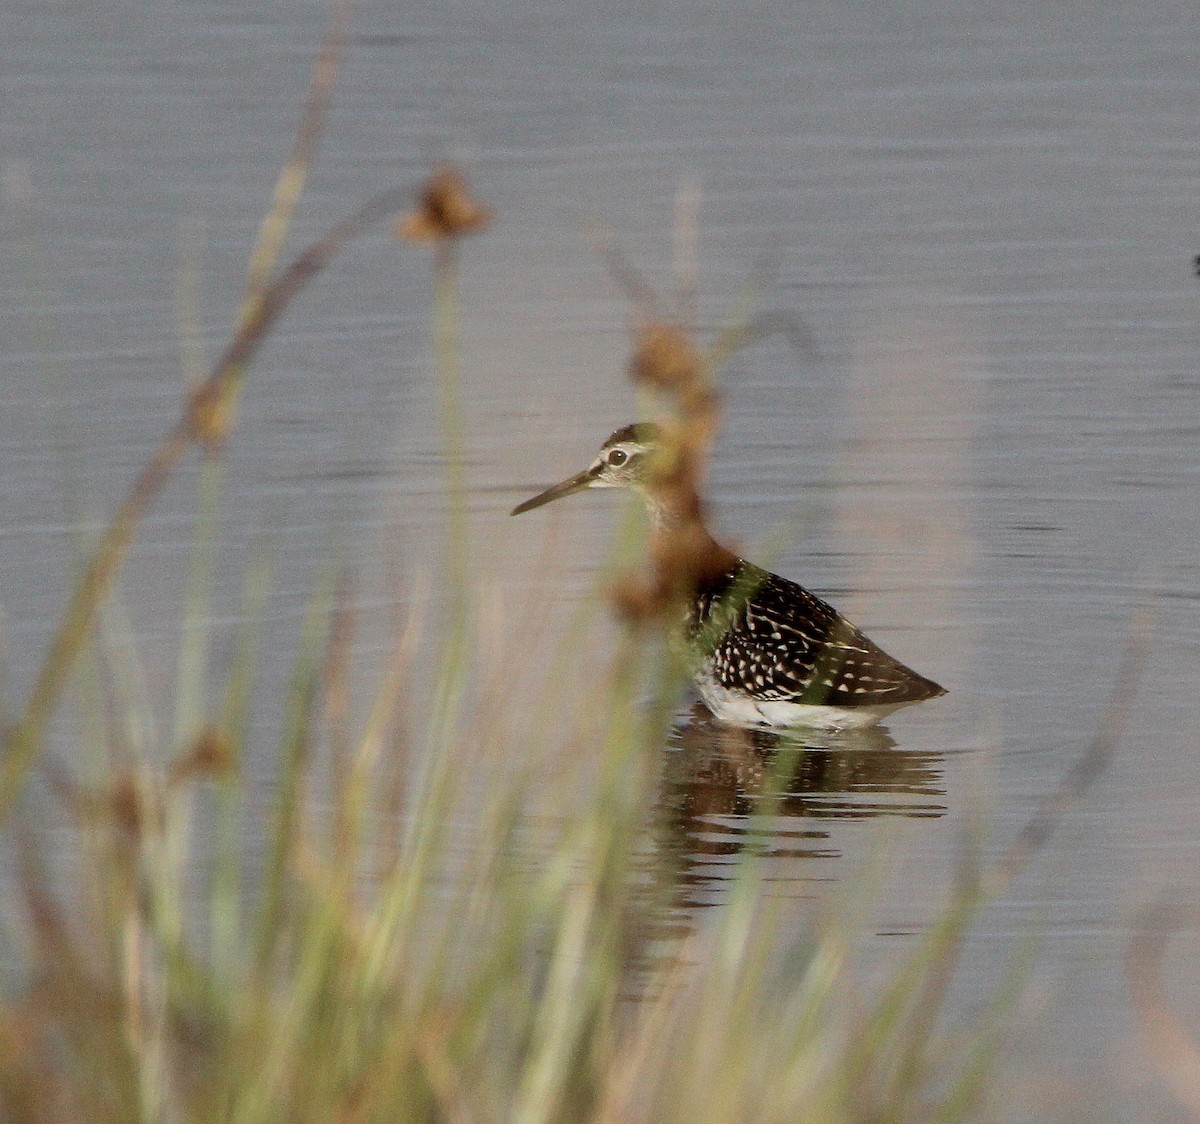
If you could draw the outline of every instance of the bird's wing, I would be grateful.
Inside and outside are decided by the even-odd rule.
[[[722,686],[761,699],[853,707],[897,704],[929,698],[942,693],[942,689],[884,652],[829,604],[797,584],[746,563],[728,588],[711,597],[707,610],[712,671]]]

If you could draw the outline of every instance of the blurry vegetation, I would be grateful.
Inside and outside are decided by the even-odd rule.
[[[5,1120],[68,1121],[796,1121],[977,1119],[994,1094],[989,1076],[1004,1020],[999,1010],[964,1034],[941,1026],[942,1003],[964,934],[979,905],[1022,865],[1102,763],[1121,725],[1116,712],[1088,758],[1001,869],[983,872],[966,859],[953,897],[887,985],[866,994],[854,976],[851,927],[831,912],[822,927],[786,948],[762,903],[761,856],[751,845],[741,858],[729,896],[700,935],[665,943],[660,914],[669,889],[645,872],[644,856],[658,762],[685,674],[649,653],[706,561],[691,535],[703,512],[703,476],[719,413],[713,375],[737,337],[736,327],[705,350],[682,320],[648,309],[636,330],[631,373],[666,424],[671,446],[660,471],[685,519],[651,541],[647,565],[618,583],[614,598],[627,624],[603,697],[545,736],[562,738],[591,769],[574,815],[538,827],[533,858],[523,809],[538,804],[538,779],[497,732],[475,690],[463,472],[455,265],[461,239],[489,219],[453,168],[438,169],[396,231],[433,247],[433,336],[450,458],[448,571],[455,608],[442,647],[427,723],[408,746],[394,719],[421,631],[415,622],[400,630],[360,730],[346,716],[356,607],[341,575],[330,571],[318,586],[295,653],[273,801],[261,822],[247,811],[244,775],[247,731],[268,565],[250,569],[237,654],[223,684],[208,690],[207,624],[222,457],[249,362],[294,295],[352,238],[411,201],[411,191],[385,191],[279,270],[276,261],[314,153],[341,49],[343,14],[339,7],[316,69],[309,103],[252,260],[245,299],[231,343],[140,475],[89,558],[26,705],[8,731],[0,779],[0,814],[16,843],[22,895],[5,910],[6,973],[0,1007],[0,1114]],[[121,653],[106,641],[102,610],[142,518],[187,452],[204,457],[192,584],[187,594],[177,721],[168,747],[132,736],[140,717],[119,687]],[[41,859],[44,842],[16,802],[36,766],[73,822],[69,879],[53,876]],[[71,686],[96,722],[92,770],[69,768],[43,751],[49,722]],[[766,825],[795,757],[781,752],[758,811]],[[636,683],[658,676],[653,706],[635,705]],[[268,841],[262,863],[243,860],[248,837]]]

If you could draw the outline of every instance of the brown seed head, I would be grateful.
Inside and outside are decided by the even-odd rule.
[[[188,421],[193,439],[210,452],[215,452],[225,443],[232,421],[230,395],[226,387],[203,383],[192,393],[189,402]]]
[[[209,724],[201,729],[189,749],[173,762],[169,775],[169,783],[173,785],[195,778],[216,777],[232,773],[234,766],[234,750],[227,733],[215,724]]]
[[[399,221],[395,226],[396,236],[404,240],[419,242],[433,242],[456,238],[483,230],[489,224],[491,217],[490,211],[477,202],[470,192],[464,176],[453,165],[444,165],[437,169],[421,190],[417,209]]]
[[[617,581],[611,592],[612,603],[618,617],[634,627],[644,627],[664,620],[672,604],[671,592],[659,579],[657,574],[652,577],[630,574]]]
[[[161,822],[160,810],[146,799],[143,789],[132,775],[124,775],[116,780],[108,794],[108,810],[113,820],[131,836],[140,838],[146,829]]]
[[[703,384],[703,368],[700,356],[688,335],[680,326],[669,322],[659,321],[645,324],[638,333],[630,366],[630,375],[635,384],[648,386],[677,394],[683,394]]]
[[[690,599],[698,586],[729,570],[736,562],[736,556],[712,539],[698,513],[694,513],[654,536],[651,551],[656,571],[663,585],[677,594]]]

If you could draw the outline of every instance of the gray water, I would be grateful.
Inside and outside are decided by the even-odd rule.
[[[670,287],[674,198],[681,182],[699,186],[699,320],[711,333],[754,275],[764,309],[794,316],[816,342],[816,355],[770,338],[740,353],[725,376],[726,421],[712,477],[715,519],[722,536],[835,601],[884,646],[951,689],[947,698],[893,717],[882,769],[833,762],[795,815],[802,844],[779,848],[776,887],[800,903],[867,866],[883,847],[899,855],[864,943],[882,957],[926,924],[953,871],[968,818],[983,808],[989,855],[998,855],[1087,744],[1113,684],[1133,605],[1147,593],[1158,607],[1150,658],[1113,764],[1032,870],[987,910],[966,954],[955,1011],[964,1018],[1001,978],[1023,932],[1040,934],[1030,986],[1017,1016],[1015,1118],[1173,1118],[1178,1114],[1137,1046],[1122,963],[1139,911],[1156,900],[1196,901],[1200,823],[1195,736],[1200,659],[1197,319],[1200,194],[1200,8],[1164,2],[1127,6],[1093,5],[727,5],[359,5],[329,129],[290,244],[296,249],[377,189],[419,180],[439,155],[459,158],[499,221],[465,254],[463,317],[476,573],[503,608],[501,631],[519,637],[512,615],[534,593],[562,620],[592,589],[616,516],[600,496],[509,521],[515,500],[588,462],[600,440],[635,410],[624,375],[630,307],[588,245],[587,224],[603,223],[658,286]],[[202,337],[211,357],[229,333],[248,249],[296,123],[325,13],[318,4],[11,2],[4,13],[0,158],[10,182],[29,179],[41,281],[23,271],[11,199],[0,266],[0,568],[12,696],[25,691],[67,588],[71,479],[82,480],[91,512],[106,512],[177,412],[182,383],[176,290],[182,269],[200,275]],[[298,620],[332,535],[356,544],[373,606],[383,620],[439,558],[443,448],[428,353],[428,260],[380,236],[356,245],[300,299],[255,366],[229,462],[222,589],[232,619],[243,557],[266,525],[280,564],[270,608],[263,699],[278,698]],[[154,511],[124,578],[151,701],[169,697],[192,510],[192,467]],[[1180,1014],[1200,1026],[1197,942],[1181,937],[1168,963]],[[716,770],[731,797],[694,820],[717,837],[737,831],[741,780]],[[693,843],[695,908],[720,895],[704,839]],[[29,325],[38,294],[51,323],[57,377]],[[553,587],[534,563],[550,532],[560,537]],[[387,642],[366,632],[359,653],[369,661]],[[267,734],[279,718],[265,701],[255,722]]]

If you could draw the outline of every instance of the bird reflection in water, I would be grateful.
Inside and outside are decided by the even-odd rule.
[[[657,860],[671,872],[674,922],[687,924],[681,913],[717,903],[739,855],[750,845],[771,858],[803,861],[839,857],[830,833],[837,821],[855,821],[884,816],[936,819],[946,813],[942,753],[899,748],[884,726],[837,732],[749,729],[718,723],[698,704],[687,722],[674,729],[665,759],[654,845]],[[780,793],[770,817],[759,819],[775,783]],[[812,880],[828,880],[829,871],[813,869]]]

